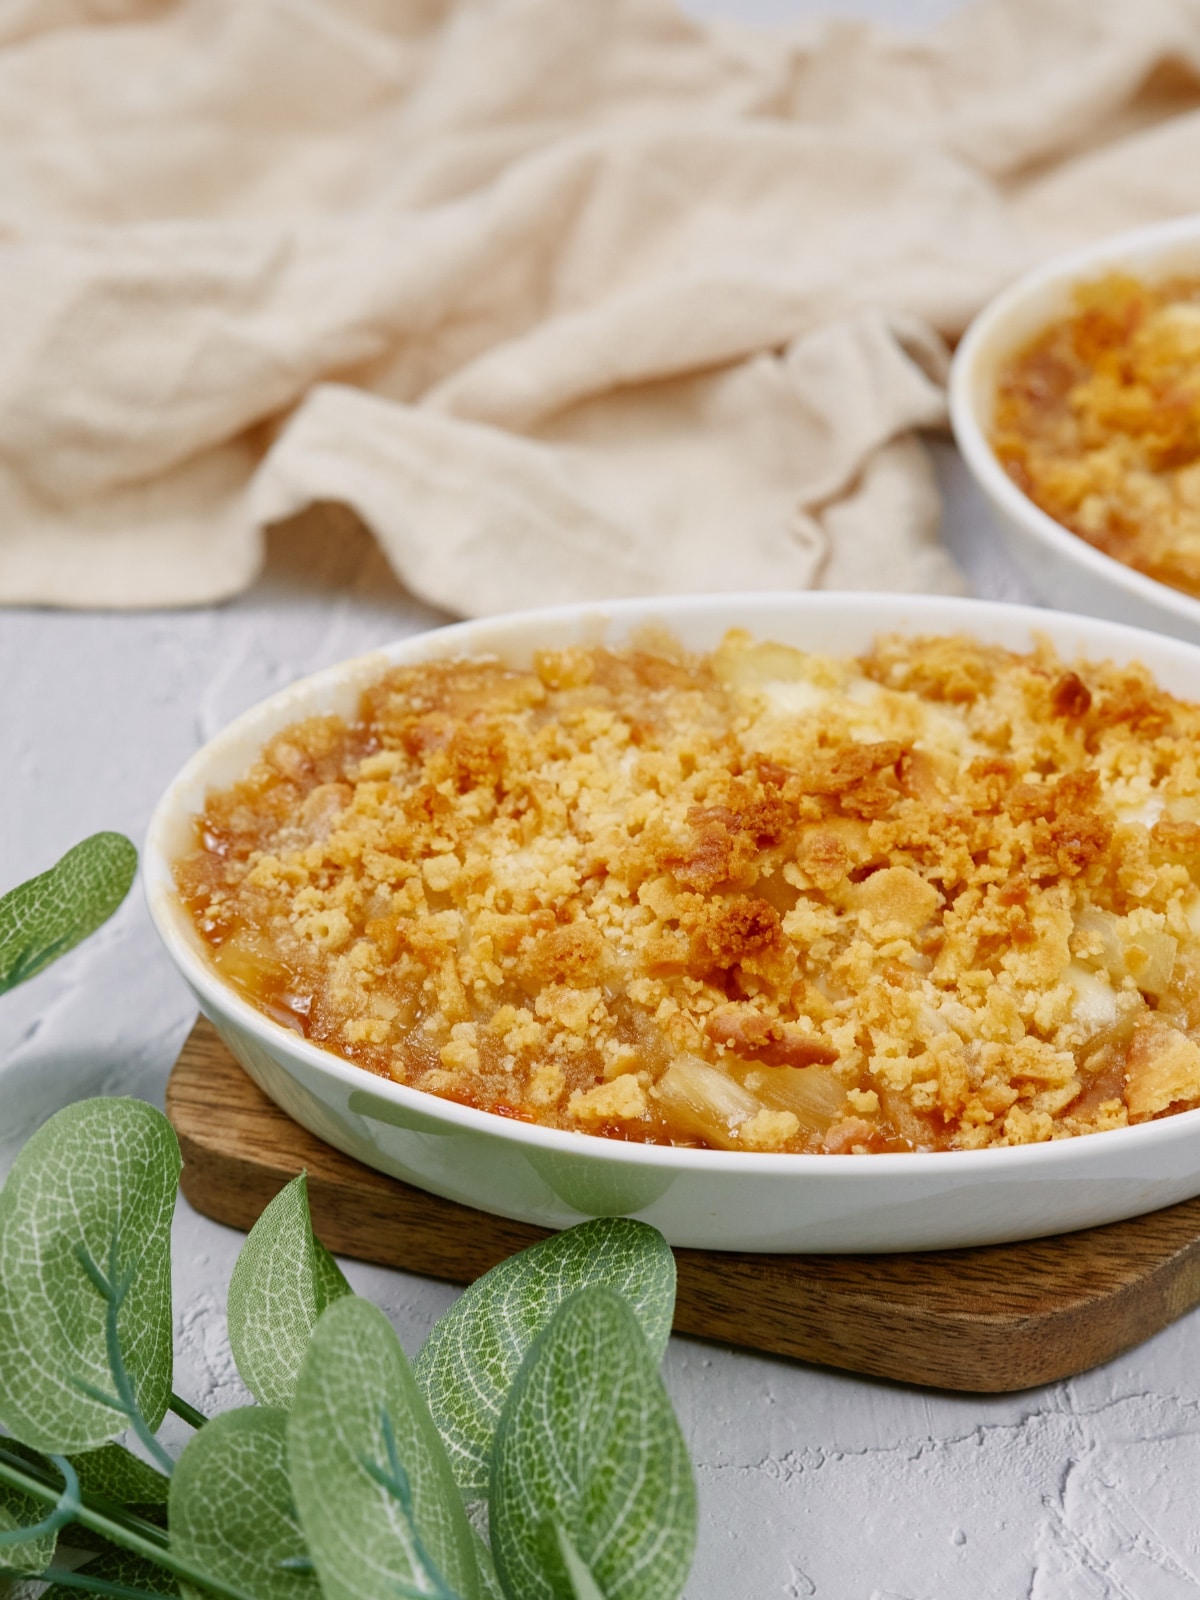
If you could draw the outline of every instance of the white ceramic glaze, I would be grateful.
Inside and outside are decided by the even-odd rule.
[[[1022,568],[1035,592],[1048,603],[1200,642],[1200,601],[1142,574],[1099,551],[1047,515],[1016,487],[996,458],[989,444],[997,370],[1019,347],[1054,320],[1070,312],[1072,287],[1118,268],[1151,282],[1180,273],[1200,276],[1200,215],[1125,233],[1058,258],[1021,278],[993,301],[973,321],[954,355],[949,388],[951,422],[960,451],[993,509],[996,531]]]
[[[1024,651],[1038,632],[1049,636],[1066,658],[1142,660],[1173,693],[1200,699],[1200,648],[1090,618],[978,601],[924,597],[805,593],[629,601],[520,614],[432,631],[304,680],[246,713],[193,757],[163,796],[152,819],[144,854],[145,889],[157,928],[201,1006],[253,1079],[297,1122],[363,1162],[469,1206],[557,1229],[596,1214],[632,1214],[652,1222],[677,1246],[756,1251],[864,1252],[944,1248],[1043,1236],[1135,1215],[1200,1193],[1200,1110],[1135,1127],[1037,1146],[933,1154],[781,1155],[660,1148],[521,1124],[382,1080],[315,1046],[252,1008],[218,976],[174,890],[171,862],[193,846],[192,820],[210,790],[241,777],[272,733],[307,714],[350,712],[362,684],[388,664],[484,653],[524,666],[535,648],[626,639],[648,624],[665,625],[690,648],[710,649],[731,625],[802,648],[837,654],[861,653],[881,631],[960,632]]]

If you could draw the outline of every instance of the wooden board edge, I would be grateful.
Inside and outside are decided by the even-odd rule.
[[[1167,1263],[1153,1278],[1114,1297],[1069,1310],[975,1321],[968,1337],[943,1314],[913,1324],[912,1316],[886,1313],[878,1302],[863,1306],[862,1322],[856,1326],[851,1305],[835,1323],[819,1305],[790,1304],[757,1318],[755,1343],[746,1341],[744,1320],[747,1291],[738,1273],[730,1273],[723,1292],[713,1288],[713,1258],[705,1253],[676,1250],[678,1280],[674,1330],[682,1335],[871,1377],[956,1392],[1009,1393],[1044,1386],[1098,1366],[1142,1342],[1200,1302],[1200,1254]],[[334,1253],[425,1276],[466,1284],[508,1256],[546,1236],[545,1230],[499,1219],[485,1233],[462,1228],[457,1219],[446,1223],[458,1249],[459,1271],[448,1271],[444,1246],[435,1249],[419,1232],[396,1236],[393,1249],[361,1249],[365,1221],[385,1231],[393,1219],[385,1212],[366,1218],[360,1199],[315,1176],[309,1189],[315,1232]],[[247,1230],[292,1174],[251,1169],[184,1141],[183,1193],[196,1210],[223,1224]]]

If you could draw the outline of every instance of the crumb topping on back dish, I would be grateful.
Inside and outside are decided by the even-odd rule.
[[[962,638],[884,638],[860,661],[833,659],[731,633],[712,655],[692,657],[663,637],[626,651],[578,648],[540,654],[527,672],[476,659],[396,668],[365,692],[355,719],[313,718],[277,734],[242,783],[209,797],[177,883],[221,974],[268,1014],[372,1072],[509,1118],[635,1140],[755,1151],[878,1152],[1021,1144],[1125,1126],[1200,1103],[1200,708],[1161,692],[1143,667],[1060,661],[1047,643],[1024,656]]]
[[[1055,519],[1105,553],[1162,582],[1200,597],[1200,279],[1174,279],[1152,286],[1116,273],[1076,289],[1074,312],[1045,329],[1011,359],[998,381],[992,443],[1002,465],[1019,488]]]

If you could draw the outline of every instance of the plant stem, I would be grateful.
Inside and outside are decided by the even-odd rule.
[[[124,1276],[118,1278],[118,1235],[114,1232],[109,1251],[109,1277],[110,1293],[106,1310],[106,1342],[112,1374],[121,1401],[135,1433],[169,1477],[174,1470],[174,1462],[151,1431],[142,1413],[124,1364],[118,1325],[119,1313],[133,1278],[133,1268],[128,1269]]]
[[[75,1514],[80,1507],[78,1478],[72,1466],[64,1457],[51,1457],[63,1477],[64,1485],[49,1513],[37,1524],[0,1530],[0,1549],[16,1547],[27,1541],[35,1541],[47,1535],[57,1536],[60,1530],[75,1519]]]
[[[166,1476],[173,1474],[174,1461],[159,1442],[145,1420],[124,1363],[119,1330],[119,1314],[133,1279],[134,1269],[129,1267],[124,1275],[118,1274],[119,1240],[115,1231],[110,1241],[107,1277],[98,1266],[83,1243],[76,1244],[74,1253],[94,1287],[106,1303],[105,1329],[106,1345],[110,1371],[117,1392],[115,1397],[82,1380],[76,1380],[77,1386],[91,1398],[110,1407],[124,1417]]]
[[[155,1565],[195,1584],[222,1600],[259,1600],[244,1590],[209,1576],[170,1550],[95,1512],[90,1507],[80,1506],[75,1510],[73,1520],[101,1535],[111,1542],[142,1556]],[[0,1459],[0,1482],[44,1503],[58,1504],[62,1492],[44,1484],[23,1470],[16,1470]]]
[[[204,1426],[208,1420],[205,1415],[183,1398],[172,1392],[169,1401],[169,1410],[179,1417],[197,1431]]]
[[[167,1530],[110,1500],[105,1497],[87,1494],[81,1497],[84,1505],[97,1515],[104,1517],[138,1535],[157,1543],[164,1549],[168,1547],[169,1541]]]
[[[391,1471],[386,1471],[370,1458],[363,1458],[363,1464],[372,1478],[392,1496],[399,1506],[408,1526],[414,1556],[428,1579],[434,1586],[431,1600],[460,1600],[459,1596],[451,1589],[427,1550],[416,1522],[410,1481],[407,1472],[400,1461],[390,1415],[385,1404],[380,1409],[380,1425]],[[397,1593],[419,1596],[421,1591],[397,1585]]]

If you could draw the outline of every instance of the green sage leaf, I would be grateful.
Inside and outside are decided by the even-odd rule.
[[[584,1222],[507,1259],[470,1286],[434,1328],[414,1364],[414,1374],[426,1396],[462,1492],[469,1497],[487,1492],[492,1445],[501,1410],[526,1351],[560,1305],[585,1284],[607,1285],[623,1295],[631,1304],[656,1361],[661,1360],[670,1333],[675,1295],[675,1264],[669,1247],[658,1230],[633,1220],[603,1218]]]
[[[169,1512],[172,1550],[208,1576],[255,1595],[260,1600],[318,1600],[320,1590],[314,1572],[302,1569],[308,1553],[292,1500],[287,1468],[285,1411],[273,1408],[249,1407],[217,1415],[189,1441],[171,1478]],[[190,1600],[206,1600],[205,1590],[184,1580],[181,1587]]]
[[[497,1431],[491,1482],[490,1523],[493,1556],[505,1591],[524,1600],[583,1600],[587,1585],[564,1552],[564,1539],[605,1600],[675,1600],[682,1590],[692,1558],[696,1524],[695,1492],[686,1447],[652,1356],[627,1301],[607,1287],[589,1287],[565,1302],[529,1351],[515,1381]]]
[[[163,1506],[167,1505],[170,1480],[119,1444],[107,1444],[98,1449],[74,1455],[70,1459],[77,1473],[83,1493],[98,1495],[116,1503],[141,1507]]]
[[[151,1431],[163,1420],[171,1389],[172,1355],[170,1228],[181,1164],[177,1140],[167,1120],[152,1107],[131,1099],[90,1100],[62,1109],[27,1142],[0,1193],[0,1420],[15,1437],[38,1449],[66,1454],[98,1448],[134,1422]]]
[[[472,1532],[440,1439],[393,1329],[381,1311],[360,1298],[348,1296],[334,1302],[319,1319],[303,1363],[287,1430],[290,1477],[299,1516],[326,1600],[378,1600],[382,1596],[427,1596],[434,1600],[480,1600]]]
[[[481,1536],[476,1532],[473,1545],[479,1584],[480,1600],[508,1600],[498,1578],[490,1549]]]
[[[270,1202],[252,1228],[235,1264],[228,1293],[228,1329],[233,1356],[243,1380],[260,1404],[289,1408],[294,1397],[297,1378],[315,1323],[330,1302],[352,1292],[335,1261],[313,1234],[307,1195],[306,1177],[302,1172]]]
[[[74,1569],[79,1574],[122,1589],[172,1600],[179,1595],[179,1587],[173,1575],[143,1557],[123,1549],[112,1548]],[[79,1600],[80,1589],[54,1582],[41,1596],[39,1600]]]
[[[565,1530],[558,1524],[553,1524],[553,1531],[564,1566],[571,1584],[572,1600],[605,1600],[590,1570],[572,1544]]]
[[[89,837],[68,851],[54,867],[0,896],[0,994],[35,975],[96,930],[113,914],[127,895],[136,871],[137,853],[130,841],[120,834],[105,831]]]

